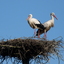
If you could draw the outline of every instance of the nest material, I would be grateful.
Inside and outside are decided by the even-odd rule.
[[[17,39],[9,40],[5,41],[1,41],[0,44],[0,55],[4,57],[7,56],[12,57],[16,57],[21,60],[22,59],[29,59],[37,56],[38,55],[42,55],[44,59],[45,58],[46,59],[50,56],[52,55],[50,54],[59,54],[59,47],[60,47],[62,42],[60,41],[53,41],[55,40],[51,41],[48,41],[44,40],[46,41],[34,39],[23,39],[19,38]]]

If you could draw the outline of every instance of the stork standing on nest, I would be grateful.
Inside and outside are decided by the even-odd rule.
[[[56,18],[58,20],[54,13],[51,13],[50,16],[51,16],[51,20],[48,21],[42,24],[45,28],[46,29],[40,30],[42,29],[38,29],[36,33],[36,36],[41,35],[43,32],[44,34],[44,38],[48,37],[47,36],[46,34],[48,30],[50,30],[51,27],[54,27],[54,18]],[[38,34],[38,32],[39,32],[39,33]]]
[[[29,14],[27,19],[28,23],[30,26],[31,27],[34,29],[34,36],[36,36],[36,29],[41,29],[42,30],[46,28],[42,25],[44,24],[40,24],[42,23],[38,20],[34,18],[32,18],[32,14]],[[39,31],[37,36],[40,37],[39,33]]]

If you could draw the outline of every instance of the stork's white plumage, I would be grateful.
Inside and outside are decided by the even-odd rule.
[[[46,29],[44,27],[40,22],[40,21],[34,18],[32,18],[32,14],[29,14],[27,20],[30,26],[34,29]],[[34,34],[36,35],[36,31],[35,33],[36,30],[34,30]],[[38,37],[40,37],[39,34],[38,32]]]
[[[43,32],[44,34],[45,39],[47,37],[46,34],[47,31],[50,30],[51,27],[54,27],[54,18],[56,18],[57,19],[54,13],[51,13],[50,16],[51,16],[51,20],[48,21],[42,24],[43,26],[44,24],[45,29],[42,30],[40,29],[37,30],[36,36],[38,36],[38,32],[40,32],[39,34],[40,36]]]

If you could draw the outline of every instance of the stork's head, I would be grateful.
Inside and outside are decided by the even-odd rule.
[[[54,17],[58,20],[56,16],[55,17],[55,13],[54,14],[53,12],[49,14]]]
[[[28,21],[31,17],[32,19],[32,14],[29,14],[27,19]]]
[[[32,18],[32,16],[34,15],[30,14],[27,16]]]

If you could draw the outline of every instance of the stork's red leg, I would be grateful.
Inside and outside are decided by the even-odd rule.
[[[47,39],[47,34],[45,29],[44,32],[44,38]]]
[[[36,29],[34,29],[34,38],[36,35]]]
[[[45,31],[44,36],[45,40],[47,37],[47,33]]]

